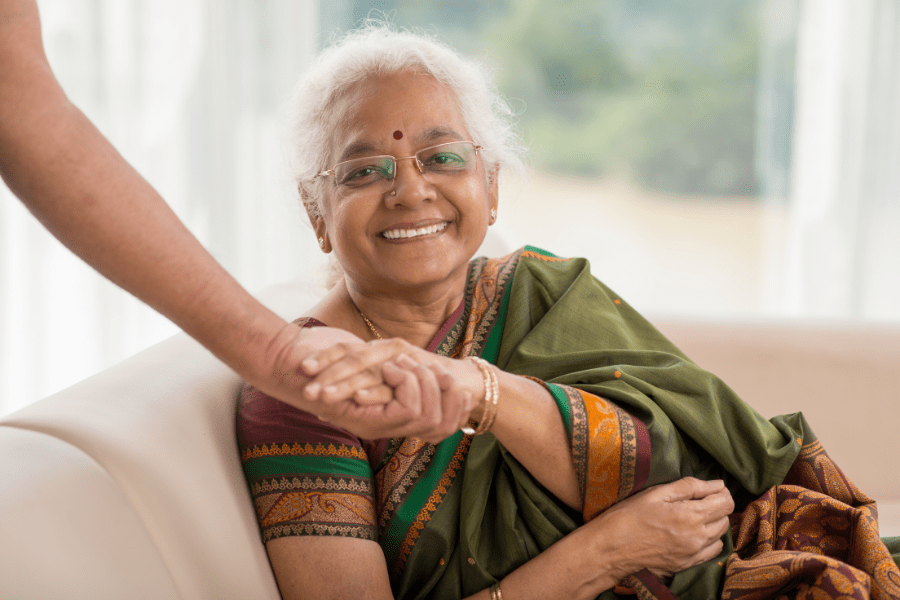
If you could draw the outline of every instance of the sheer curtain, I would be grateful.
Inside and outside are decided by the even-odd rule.
[[[718,205],[674,199],[651,203],[611,189],[571,188],[568,179],[537,178],[523,189],[503,192],[501,217],[485,253],[499,253],[523,243],[538,243],[565,255],[589,255],[604,279],[648,313],[707,318],[783,317],[900,322],[900,115],[900,9],[896,0],[765,0],[760,95],[758,158],[766,170],[764,193],[774,199],[759,212],[754,200]],[[50,62],[69,95],[166,199],[214,256],[250,290],[297,276],[313,282],[321,258],[286,175],[280,110],[297,76],[316,50],[317,25],[349,27],[354,16],[384,3],[302,0],[38,0]],[[4,187],[0,192],[0,415],[75,382],[176,331],[172,325],[92,272],[46,233]],[[566,211],[546,211],[547,198],[578,197],[585,200]],[[397,3],[397,23],[416,12],[406,4]],[[549,229],[561,230],[563,239],[544,241]],[[641,277],[619,268],[622,256]],[[796,51],[796,75],[785,66]],[[595,223],[614,223],[597,236]]]
[[[312,0],[255,0],[249,3],[194,0],[39,0],[44,40],[51,65],[67,93],[133,165],[150,181],[214,256],[250,290],[298,276],[309,276],[320,256],[289,181],[283,149],[282,108],[299,73],[316,51],[316,2]],[[5,187],[0,186],[0,383],[0,415],[67,386],[177,331],[172,324],[97,275],[45,232]]]
[[[789,315],[813,318],[857,319],[900,322],[900,136],[900,5],[894,0],[802,0],[800,13],[797,61],[797,99],[792,190],[785,267],[784,311]]]

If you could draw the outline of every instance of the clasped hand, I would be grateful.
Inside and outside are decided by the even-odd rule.
[[[473,394],[462,385],[458,376],[458,361],[430,353],[398,338],[366,342],[343,330],[323,327],[305,329],[299,348],[303,351],[299,365],[300,373],[309,378],[302,391],[302,401],[292,403],[365,439],[392,437],[416,437],[436,444],[467,424],[475,399]]]

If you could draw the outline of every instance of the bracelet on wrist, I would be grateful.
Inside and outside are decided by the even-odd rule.
[[[472,361],[478,366],[483,378],[484,392],[484,399],[481,420],[477,423],[470,420],[469,427],[462,428],[463,433],[470,435],[480,435],[489,431],[496,417],[500,394],[498,381],[495,373],[491,365],[485,360],[479,357],[469,356],[467,359]]]
[[[503,596],[500,587],[500,582],[497,582],[491,586],[489,590],[490,594],[490,600],[502,600]]]

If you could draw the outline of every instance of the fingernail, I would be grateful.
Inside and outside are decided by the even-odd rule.
[[[311,359],[307,359],[303,361],[302,360],[302,365],[306,368],[311,369],[315,368],[318,364],[317,360]]]
[[[324,390],[325,393],[329,395],[334,394],[338,391],[338,387],[334,385],[328,385]]]
[[[357,394],[361,396],[368,396],[372,393],[367,389],[362,389],[357,391]]]
[[[311,397],[317,397],[321,388],[320,384],[316,383],[313,383],[306,386],[305,391],[306,394]]]

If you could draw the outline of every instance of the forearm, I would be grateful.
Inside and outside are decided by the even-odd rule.
[[[501,391],[497,415],[491,430],[503,446],[543,485],[567,505],[578,510],[582,508],[581,492],[576,474],[568,435],[559,410],[549,391],[539,383],[496,369]]]
[[[534,381],[491,367],[499,380],[500,394],[496,417],[490,431],[510,453],[544,486],[567,505],[578,510],[582,508],[581,492],[576,474],[568,435],[559,410],[550,392],[542,385]],[[466,388],[470,390],[475,398],[484,398],[484,384],[481,372],[470,360],[456,361],[457,373]],[[471,417],[480,422],[482,404],[478,401]]]
[[[5,2],[0,19],[0,174],[9,187],[59,240],[105,276],[170,318],[249,380],[258,379],[272,362],[266,360],[287,324],[257,302],[218,265],[147,182],[116,151],[82,113],[70,103],[56,81],[43,54],[36,11],[31,2]],[[10,6],[20,12],[7,12]]]
[[[611,555],[604,551],[597,537],[583,528],[579,528],[543,552],[502,579],[499,585],[504,599],[515,600],[544,599],[548,598],[591,599],[616,585],[623,576]],[[470,600],[489,600],[490,595],[487,589],[469,597]]]

